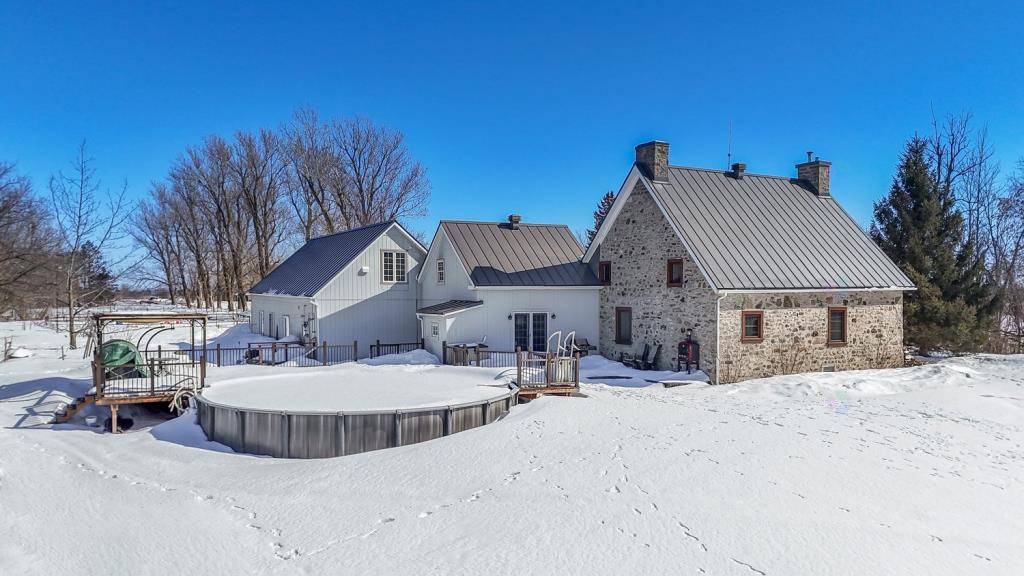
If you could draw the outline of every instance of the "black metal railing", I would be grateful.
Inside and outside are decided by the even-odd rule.
[[[406,343],[382,343],[378,340],[373,344],[370,345],[370,357],[373,358],[380,356],[392,354],[401,354],[425,348],[423,338],[418,341]]]
[[[158,356],[154,354],[144,354],[145,362],[139,363],[105,364],[97,357],[93,362],[93,377],[97,399],[125,399],[143,397],[164,397],[173,395],[178,389],[185,388],[199,389],[203,387],[205,382],[205,366],[202,361],[194,361],[179,355]]]

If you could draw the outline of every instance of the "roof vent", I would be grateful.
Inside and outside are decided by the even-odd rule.
[[[733,163],[731,166],[731,176],[739,180],[743,178],[744,173],[746,169],[746,163]]]
[[[514,230],[518,228],[521,221],[521,216],[517,214],[510,214],[508,217],[508,224],[509,228]]]

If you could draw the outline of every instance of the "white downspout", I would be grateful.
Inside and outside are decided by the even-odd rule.
[[[716,385],[720,384],[720,335],[721,313],[721,309],[720,305],[722,300],[728,294],[721,291],[716,299],[716,338],[715,361],[715,383]]]

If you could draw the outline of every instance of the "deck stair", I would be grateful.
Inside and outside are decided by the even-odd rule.
[[[81,410],[87,406],[95,403],[96,397],[95,392],[90,392],[75,399],[71,403],[60,409],[55,413],[54,422],[58,424],[68,422]]]

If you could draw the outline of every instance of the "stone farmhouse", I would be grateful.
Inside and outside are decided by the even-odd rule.
[[[517,215],[504,222],[441,221],[428,250],[393,221],[309,241],[251,290],[254,330],[273,337],[315,342],[420,342],[439,357],[443,346],[485,344],[492,350],[546,350],[570,332],[611,360],[647,352],[655,368],[675,371],[683,362],[683,349],[717,383],[785,373],[889,367],[903,363],[903,292],[915,287],[830,195],[830,162],[810,157],[796,167],[796,177],[749,174],[739,162],[726,171],[671,166],[667,142],[654,141],[636,147],[636,159],[595,239],[585,251],[565,225],[522,223]]]
[[[739,162],[726,171],[670,166],[668,142],[655,141],[637,146],[635,163],[584,258],[605,285],[600,294],[600,352],[608,358],[636,352],[641,345],[662,346],[656,364],[661,369],[676,368],[678,344],[689,337],[698,342],[701,367],[714,381],[727,382],[791,372],[859,369],[903,365],[903,292],[915,286],[838,204],[830,192],[830,162],[812,158],[796,166],[797,178],[748,174]]]

